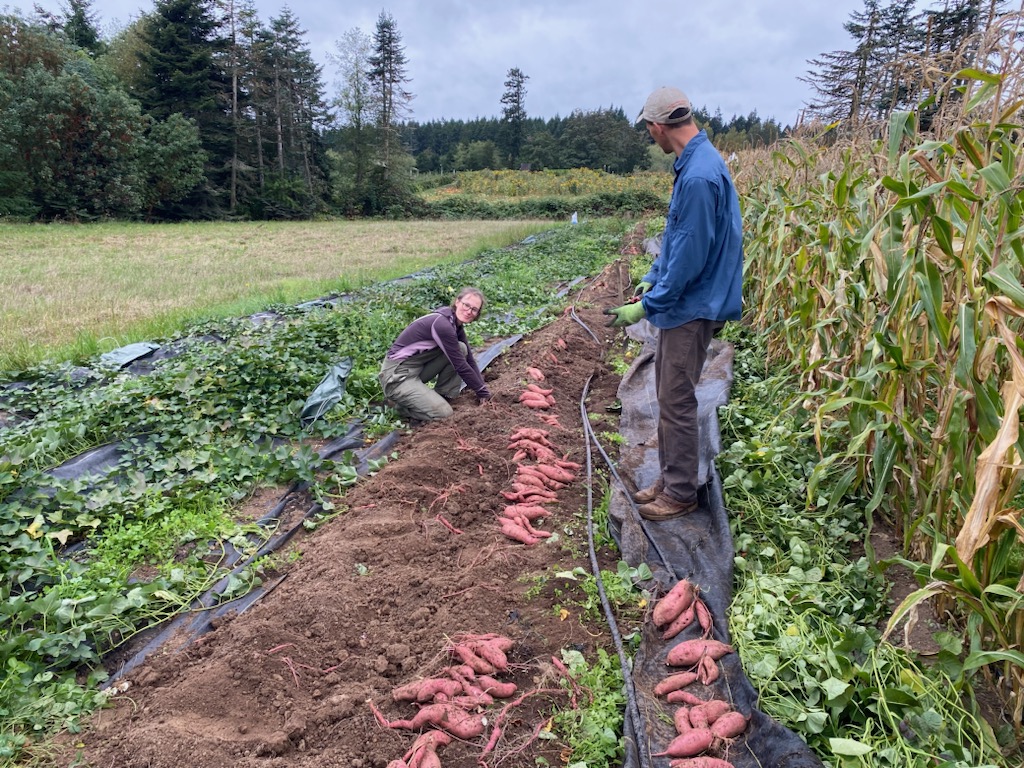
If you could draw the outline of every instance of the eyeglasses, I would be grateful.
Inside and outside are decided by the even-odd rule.
[[[456,303],[463,307],[465,310],[473,315],[479,315],[481,308],[468,303],[461,299],[457,299]]]

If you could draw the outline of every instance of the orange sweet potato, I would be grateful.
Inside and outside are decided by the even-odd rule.
[[[695,604],[692,603],[663,630],[662,637],[665,640],[671,639],[679,634],[693,622],[696,616]]]
[[[432,701],[437,694],[442,694],[449,698],[458,694],[462,688],[461,684],[456,680],[441,678],[435,678],[417,681],[392,690],[393,701],[404,701],[427,702]]]
[[[530,545],[537,544],[541,538],[534,536],[524,529],[521,525],[510,519],[504,518],[501,524],[501,532],[507,537],[526,545]]]
[[[713,743],[715,736],[710,729],[692,729],[681,734],[671,741],[664,751],[659,753],[652,753],[652,757],[666,756],[671,757],[691,757],[707,750]]]
[[[703,656],[697,664],[697,670],[698,680],[702,685],[709,686],[719,678],[720,674],[717,662],[709,656]]]
[[[747,718],[740,712],[731,711],[722,715],[711,725],[711,729],[715,736],[723,739],[734,738],[743,733],[746,729],[748,722]]]
[[[655,695],[664,695],[688,686],[697,680],[697,673],[688,671],[671,675],[665,678],[655,685],[653,691]]]
[[[694,694],[684,690],[681,689],[669,692],[667,697],[670,703],[679,703],[686,704],[690,706],[700,706],[706,703],[706,700],[702,699]]]
[[[501,682],[490,676],[482,675],[477,678],[483,690],[496,698],[509,698],[515,694],[517,690],[517,686],[511,682]]]
[[[681,734],[694,728],[694,726],[689,717],[689,708],[684,706],[677,709],[673,715],[674,723],[677,733]]]
[[[726,760],[709,756],[701,756],[693,758],[672,759],[669,764],[670,768],[734,768],[733,764]]]
[[[485,728],[485,722],[482,715],[473,715],[453,704],[447,703],[437,703],[424,706],[412,719],[388,721],[370,700],[368,703],[375,717],[383,728],[421,730],[427,726],[432,725],[460,739],[472,739],[482,734]]]
[[[668,653],[666,663],[671,666],[693,666],[706,656],[712,659],[717,660],[734,651],[732,646],[710,638],[701,638],[682,642],[673,647]]]
[[[675,584],[658,602],[653,612],[652,618],[656,626],[662,627],[670,623],[693,603],[696,591],[694,585],[686,579],[682,579]]]
[[[701,713],[697,717],[704,717],[706,721],[709,725],[714,723],[722,716],[732,711],[732,707],[727,701],[720,699],[713,699],[698,706],[692,707],[691,712],[697,711]]]
[[[544,381],[545,377],[544,373],[539,369],[535,367],[529,367],[527,370],[527,375],[532,379],[536,381]]]
[[[713,620],[707,605],[699,597],[695,601],[696,616],[706,638],[711,635],[713,625]]]

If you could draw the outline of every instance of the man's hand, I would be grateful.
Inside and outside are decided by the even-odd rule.
[[[612,319],[606,325],[610,327],[618,327],[632,325],[639,321],[645,317],[645,311],[642,302],[637,301],[618,307],[604,310],[604,314],[611,315]]]
[[[641,297],[653,287],[653,283],[642,281],[636,285],[636,287],[633,295],[636,297]]]

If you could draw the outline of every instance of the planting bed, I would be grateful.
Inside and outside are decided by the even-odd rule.
[[[63,765],[175,767],[252,766],[384,766],[405,754],[418,732],[381,727],[367,702],[373,702],[390,721],[409,718],[417,711],[411,703],[392,701],[394,688],[437,673],[452,661],[445,649],[459,633],[498,633],[512,641],[508,670],[499,678],[516,683],[517,693],[486,708],[488,720],[484,735],[438,748],[444,768],[479,765],[535,766],[542,757],[551,765],[563,764],[564,746],[546,732],[551,712],[574,705],[555,661],[564,649],[580,650],[589,660],[599,646],[615,654],[606,625],[581,621],[578,603],[585,599],[573,580],[550,578],[539,591],[537,577],[589,566],[586,530],[587,485],[582,469],[536,526],[556,534],[546,542],[526,547],[501,535],[497,520],[516,471],[508,439],[518,427],[543,427],[559,453],[584,465],[585,440],[578,403],[588,378],[593,375],[587,409],[600,421],[614,406],[618,381],[604,361],[623,336],[605,328],[601,310],[618,302],[629,277],[612,271],[588,286],[576,302],[575,314],[601,341],[568,315],[515,344],[485,371],[494,400],[480,407],[471,392],[457,399],[453,418],[406,431],[397,444],[397,458],[347,492],[344,513],[289,545],[303,554],[282,573],[287,577],[262,600],[183,649],[170,643],[118,682],[123,691],[80,732],[62,738],[55,763]],[[531,367],[543,370],[556,402],[557,426],[543,422],[537,412],[518,403]],[[502,734],[489,752],[484,752],[496,721],[503,723]],[[616,552],[600,553],[601,567],[616,570]]]

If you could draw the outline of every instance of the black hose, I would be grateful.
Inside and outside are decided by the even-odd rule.
[[[591,566],[596,582],[600,599],[619,658],[623,676],[629,714],[632,723],[634,736],[637,737],[645,732],[635,695],[635,690],[632,678],[630,661],[625,653],[621,636],[609,601],[605,591],[594,544],[593,523],[593,483],[591,454],[592,433],[589,429],[589,421],[585,403],[593,375],[586,380],[580,402],[580,414],[588,433],[586,456],[587,488],[587,530],[589,553]],[[634,744],[642,768],[647,768],[648,750],[642,749],[638,744]]]

